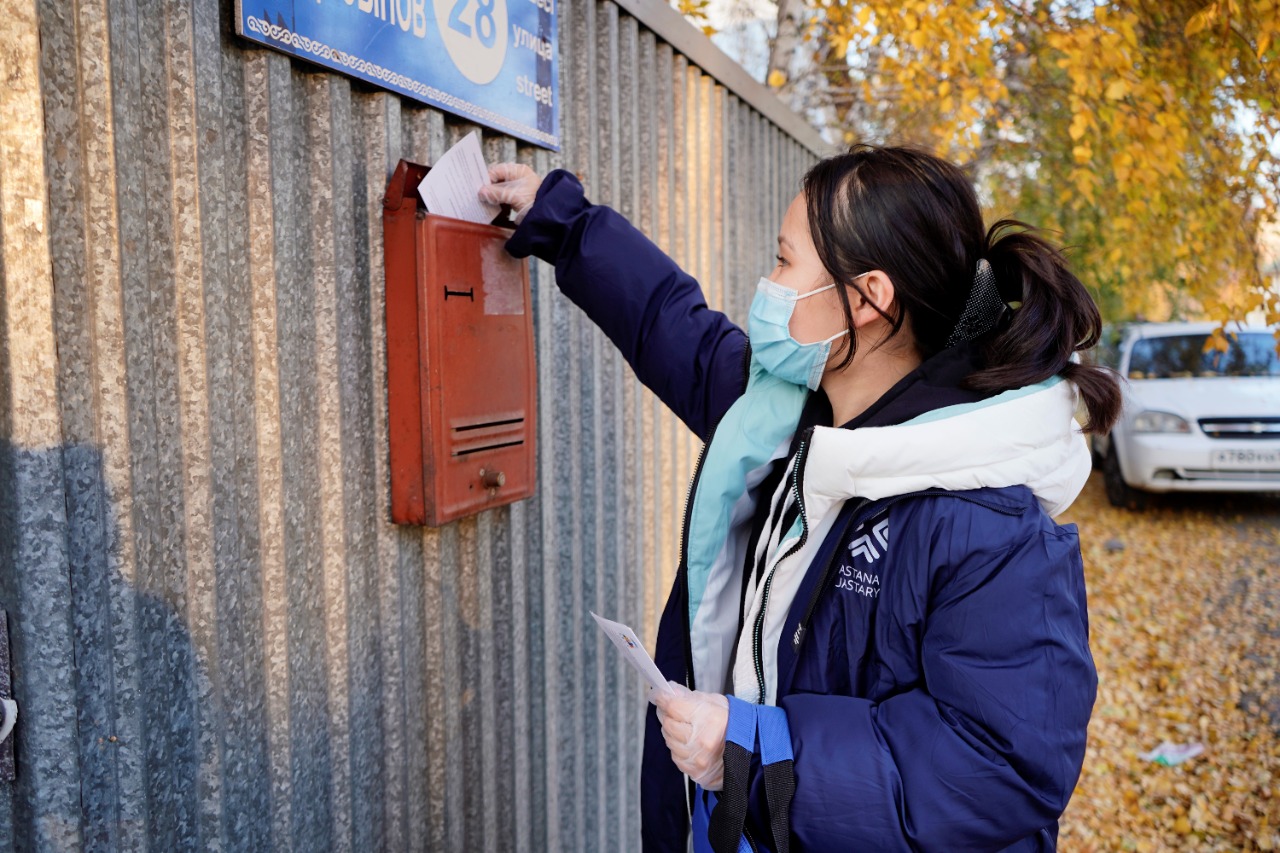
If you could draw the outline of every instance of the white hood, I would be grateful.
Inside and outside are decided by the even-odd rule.
[[[1158,410],[1173,413],[1193,422],[1201,418],[1274,416],[1280,413],[1280,377],[1209,377],[1204,378],[1129,380],[1125,389],[1125,407],[1127,416],[1133,416],[1144,410]]]
[[[1074,501],[1088,477],[1091,466],[1090,452],[1079,425],[1075,422],[1076,392],[1070,383],[1056,377],[1044,383],[1006,392],[982,402],[939,409],[901,425],[852,429],[815,427],[802,478],[806,511],[811,518],[823,518],[838,504],[854,496],[873,500],[931,488],[957,490],[1028,485],[1048,515],[1057,516]]]

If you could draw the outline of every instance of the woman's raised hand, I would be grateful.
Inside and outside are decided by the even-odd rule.
[[[489,167],[490,185],[479,189],[480,200],[494,204],[508,204],[511,208],[514,221],[519,224],[534,201],[542,179],[532,168],[522,164],[508,162],[495,164]]]

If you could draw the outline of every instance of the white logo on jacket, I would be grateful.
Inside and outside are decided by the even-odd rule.
[[[742,552],[722,547],[720,553],[730,558],[709,568],[710,582],[690,623],[693,668],[699,683],[720,684],[730,666],[735,695],[749,702],[760,700],[760,678],[764,679],[764,702],[774,704],[777,685],[777,649],[782,629],[802,579],[844,504],[853,498],[876,501],[930,489],[959,491],[1027,485],[1050,516],[1064,510],[1081,490],[1090,472],[1090,453],[1074,416],[1077,394],[1071,383],[1057,377],[1040,384],[999,394],[981,403],[942,408],[901,425],[857,428],[813,427],[803,470],[792,482],[809,534],[801,547],[773,566],[767,604],[760,583],[744,609],[740,602],[742,585],[721,580],[742,563]],[[842,558],[839,587],[875,602],[881,589],[879,559],[887,552],[887,524],[880,532],[856,530],[849,555]],[[763,616],[763,628],[756,643],[748,633],[730,662],[722,636],[741,614],[744,633],[752,630]],[[1018,424],[1017,441],[1009,439],[1008,424]],[[956,458],[968,459],[972,463],[957,470]],[[745,535],[738,538],[736,547],[745,548]]]
[[[877,597],[880,590],[880,575],[869,571],[870,566],[876,562],[888,548],[888,521],[886,517],[873,527],[871,533],[858,536],[849,543],[853,566],[842,562],[836,588],[840,590],[851,591],[869,598]],[[868,570],[864,570],[856,566],[859,558],[866,562]]]
[[[862,557],[869,563],[873,563],[880,558],[882,552],[887,548],[888,540],[888,521],[886,517],[873,527],[871,534],[865,534],[856,538],[850,542],[849,547],[853,558]],[[858,531],[862,529],[863,525],[859,525]],[[880,546],[878,551],[876,547],[877,542]]]

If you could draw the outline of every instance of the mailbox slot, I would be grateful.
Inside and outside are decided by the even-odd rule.
[[[401,161],[389,184],[383,205],[392,515],[395,523],[437,526],[476,512],[532,496],[536,481],[536,375],[527,266],[504,251],[511,229],[489,224],[478,224],[425,213],[416,190],[428,167]]]

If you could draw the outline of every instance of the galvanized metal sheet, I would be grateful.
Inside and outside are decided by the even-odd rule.
[[[0,25],[5,44],[0,212],[0,606],[11,613],[16,695],[24,707],[17,735],[18,782],[0,786],[0,850],[635,850],[643,694],[585,616],[589,608],[633,624],[651,644],[674,573],[680,515],[698,442],[632,375],[609,343],[556,289],[550,266],[531,262],[539,393],[538,495],[434,531],[390,524],[380,197],[398,159],[430,162],[473,127],[230,38],[212,0],[25,0]],[[770,268],[775,228],[813,154],[813,136],[796,140],[774,122],[781,114],[667,16],[631,1],[561,0],[564,152],[554,154],[484,131],[486,157],[578,172],[592,199],[615,206],[702,281],[710,303],[741,323],[757,277]]]

